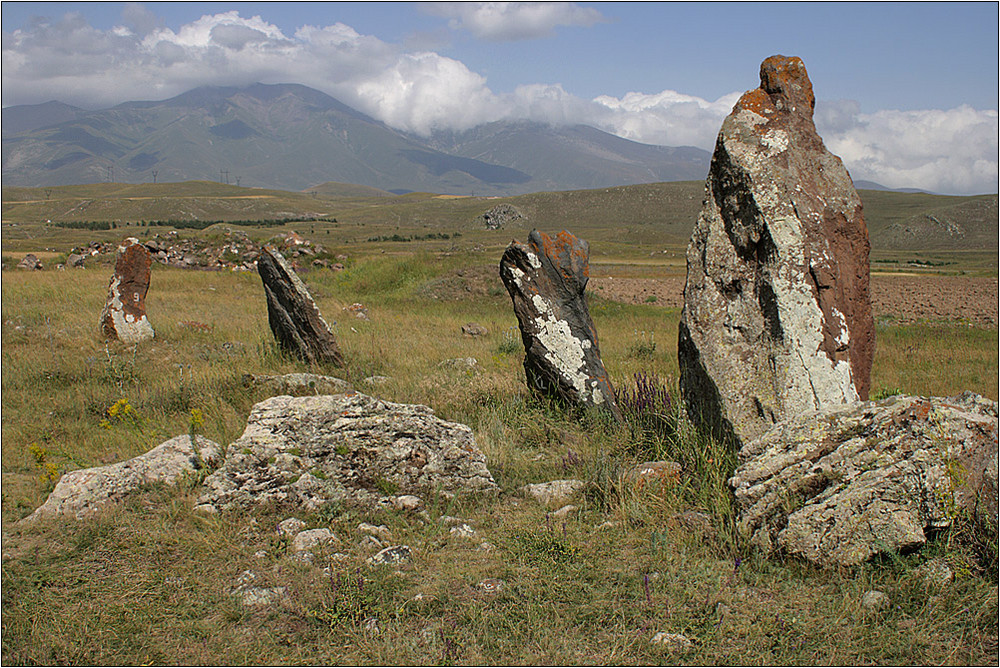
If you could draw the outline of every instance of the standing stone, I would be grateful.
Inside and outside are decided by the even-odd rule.
[[[500,276],[512,299],[526,353],[524,364],[529,387],[538,392],[557,396],[571,404],[604,409],[620,418],[612,386],[600,356],[596,331],[587,308],[584,293],[589,277],[589,245],[565,230],[552,237],[535,229],[530,233],[527,246],[512,241],[500,261]]]
[[[257,264],[258,271],[262,279],[267,299],[269,324],[275,338],[281,347],[310,363],[327,363],[340,367],[344,367],[344,359],[326,321],[322,317],[306,286],[285,259],[275,248],[267,246],[261,250]]]
[[[788,416],[867,398],[875,343],[869,293],[869,240],[860,200],[840,159],[827,151],[813,124],[814,95],[803,62],[797,57],[771,56],[761,64],[761,87],[744,94],[721,127],[706,184],[706,199],[687,250],[687,276],[678,345],[681,391],[693,421],[738,444],[751,440]]]
[[[102,335],[108,339],[117,339],[126,344],[133,344],[154,338],[155,334],[146,316],[145,298],[150,284],[151,267],[152,261],[149,251],[134,238],[127,238],[118,249],[114,273],[109,284],[109,291],[105,306],[101,314],[99,324]]]

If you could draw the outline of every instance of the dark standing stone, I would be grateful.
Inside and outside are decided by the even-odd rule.
[[[745,93],[721,127],[706,184],[706,199],[687,251],[687,277],[678,346],[681,391],[692,420],[740,443],[754,439],[778,421],[804,412],[867,398],[875,343],[869,293],[869,240],[860,200],[840,159],[827,151],[813,124],[814,95],[801,59],[774,55],[761,65],[761,87]]]
[[[132,344],[154,338],[155,334],[146,316],[145,298],[150,284],[152,260],[149,251],[134,238],[128,238],[118,247],[115,269],[109,285],[109,291],[105,306],[101,314],[99,324],[102,335],[109,340],[117,339],[126,344]]]
[[[620,418],[612,387],[600,357],[597,334],[587,308],[584,293],[589,277],[589,245],[565,230],[553,238],[535,229],[530,233],[527,246],[512,241],[500,261],[500,275],[512,299],[526,353],[524,364],[529,387],[540,393],[556,395],[571,404],[604,409]]]
[[[314,302],[305,285],[280,253],[272,247],[265,247],[260,253],[257,264],[258,271],[262,279],[267,299],[269,325],[278,343],[285,349],[310,363],[328,363],[340,367],[344,366],[344,361],[333,335]]]

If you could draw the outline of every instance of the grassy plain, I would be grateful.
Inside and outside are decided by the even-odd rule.
[[[499,282],[473,292],[430,290],[468,267],[496,264],[499,252],[423,243],[395,249],[343,243],[353,257],[344,273],[310,272],[305,278],[349,359],[347,370],[309,369],[348,376],[360,390],[391,400],[430,405],[441,417],[470,424],[503,493],[498,500],[450,503],[430,499],[432,518],[445,514],[465,518],[480,532],[477,540],[455,537],[443,525],[400,513],[294,513],[284,509],[213,517],[194,514],[195,480],[175,490],[152,486],[92,520],[20,526],[15,522],[42,503],[53,484],[45,464],[60,471],[122,461],[190,428],[193,408],[207,416],[199,432],[224,445],[239,437],[252,404],[265,396],[242,385],[242,374],[301,371],[303,366],[276,351],[267,326],[266,307],[257,275],[155,268],[147,307],[157,338],[136,348],[102,344],[95,331],[105,294],[108,268],[2,274],[3,659],[5,664],[326,664],[869,664],[988,663],[997,661],[997,584],[995,574],[983,574],[957,538],[944,536],[920,554],[899,555],[852,570],[824,571],[795,561],[765,560],[734,538],[725,479],[734,464],[734,455],[689,434],[678,440],[565,412],[532,398],[524,388],[520,346],[508,297]],[[941,324],[880,328],[874,387],[940,395],[971,389],[997,399],[997,331]],[[678,311],[590,298],[609,375],[622,385],[637,371],[652,372],[674,387]],[[339,534],[349,561],[306,564],[289,558],[273,527],[289,513]],[[524,483],[572,477],[590,482],[577,514],[558,521],[514,493]],[[395,542],[411,545],[415,561],[401,571],[368,569],[356,526],[361,520],[389,526]],[[621,472],[636,462],[673,456],[686,466],[683,483],[663,489],[635,489],[622,483]],[[284,602],[259,608],[245,606],[228,592],[245,569],[255,570],[262,585],[288,587]],[[942,589],[929,588],[913,571],[932,556],[946,557],[959,577]],[[649,643],[657,631],[685,634],[695,644],[682,652]],[[102,427],[109,406],[126,397],[139,418]],[[865,612],[860,599],[869,588],[887,592],[894,605],[881,613]],[[662,271],[645,255],[617,257],[611,270]],[[472,356],[480,360],[478,373],[441,368],[442,360]],[[463,338],[460,327],[473,320],[489,328],[487,337]],[[341,309],[357,300],[367,305],[371,321],[357,320]],[[494,595],[477,587],[483,578],[500,578],[506,586]],[[361,379],[376,374],[392,377],[390,384],[369,388]],[[365,626],[375,617],[379,633]]]

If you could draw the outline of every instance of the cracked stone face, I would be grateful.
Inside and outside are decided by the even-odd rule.
[[[687,276],[678,346],[681,391],[691,418],[737,444],[747,442],[790,415],[867,398],[874,347],[874,327],[869,298],[869,241],[860,201],[842,161],[827,151],[812,122],[814,99],[811,82],[800,59],[773,56],[761,65],[761,87],[743,95],[721,127],[706,185],[706,198],[687,251]]]
[[[514,242],[505,251],[500,264],[500,275],[512,299],[526,353],[524,366],[529,387],[539,393],[558,396],[569,404],[602,409],[620,417],[611,384],[600,356],[596,331],[587,309],[584,292],[589,276],[589,245],[565,230],[552,237],[536,230],[530,233],[527,245]]]

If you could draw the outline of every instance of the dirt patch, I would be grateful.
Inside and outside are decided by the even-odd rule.
[[[996,278],[983,278],[944,276],[876,276],[871,279],[872,306],[875,317],[903,324],[925,321],[960,321],[996,328],[998,321],[998,282]],[[682,308],[683,302],[684,276],[657,278],[591,278],[588,287],[593,293],[605,299],[632,304],[644,304],[670,308]]]

